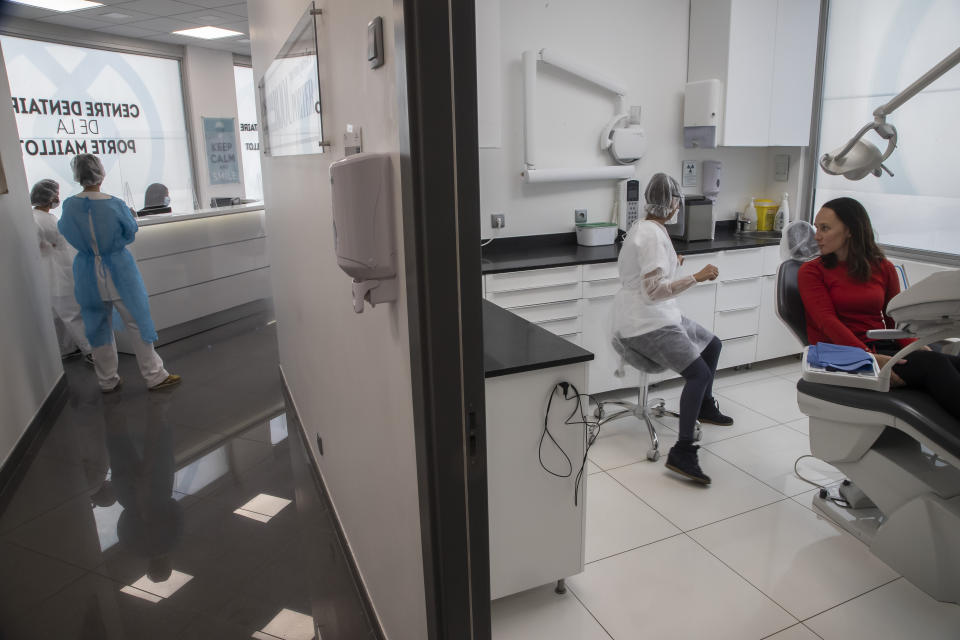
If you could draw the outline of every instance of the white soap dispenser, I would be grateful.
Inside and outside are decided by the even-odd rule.
[[[789,221],[789,216],[788,193],[784,193],[781,201],[776,213],[774,221],[774,231],[781,231],[785,228]]]
[[[743,215],[745,222],[745,230],[752,231],[757,229],[758,215],[755,206],[755,198],[751,198],[749,204],[745,209]]]

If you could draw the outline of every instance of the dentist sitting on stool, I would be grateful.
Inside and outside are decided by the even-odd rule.
[[[81,307],[86,335],[93,348],[95,370],[102,393],[109,393],[119,389],[122,381],[117,372],[118,359],[111,321],[115,309],[128,329],[140,335],[132,340],[139,369],[151,391],[177,385],[181,376],[168,374],[153,346],[157,336],[150,313],[147,293],[134,259],[125,246],[132,243],[138,228],[130,209],[122,200],[101,192],[100,188],[106,174],[100,159],[90,154],[79,154],[71,162],[74,178],[84,189],[81,193],[66,199],[63,203],[63,212],[58,226],[61,233],[78,252],[73,265],[76,297]]]
[[[665,226],[679,211],[683,197],[677,181],[663,173],[657,173],[651,179],[645,191],[645,219],[635,223],[628,232],[619,255],[618,267],[622,288],[616,295],[614,307],[614,331],[624,347],[655,363],[679,373],[685,381],[680,400],[678,441],[670,450],[666,463],[667,468],[701,484],[709,484],[712,480],[699,468],[698,447],[693,441],[696,420],[726,426],[733,424],[733,419],[721,413],[712,393],[712,386],[721,348],[721,341],[709,331],[682,315],[675,299],[679,294],[700,282],[717,279],[718,269],[710,264],[692,276],[676,277],[682,259],[676,254]]]

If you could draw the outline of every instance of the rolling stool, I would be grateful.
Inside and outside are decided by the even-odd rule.
[[[626,416],[632,416],[643,421],[647,426],[651,445],[646,454],[647,460],[656,461],[660,458],[659,441],[652,417],[670,416],[679,418],[679,414],[665,408],[664,398],[650,398],[648,391],[648,374],[661,372],[665,369],[648,359],[640,359],[635,352],[624,349],[618,337],[614,337],[611,342],[614,349],[620,357],[619,365],[614,374],[621,379],[625,376],[625,364],[638,370],[640,377],[638,389],[638,398],[636,403],[621,401],[598,401],[594,414],[597,421],[597,429],[610,422]],[[702,436],[699,421],[696,421],[694,431],[694,440],[699,441]],[[611,413],[609,407],[619,407]]]

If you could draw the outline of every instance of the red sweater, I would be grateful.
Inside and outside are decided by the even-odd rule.
[[[808,340],[811,345],[820,342],[852,346],[868,349],[866,331],[872,329],[894,328],[895,322],[885,313],[888,301],[900,292],[899,278],[896,269],[889,260],[884,260],[871,270],[871,276],[867,282],[859,282],[849,277],[846,262],[840,262],[832,269],[826,269],[820,257],[803,265],[799,270],[798,283],[805,310]]]

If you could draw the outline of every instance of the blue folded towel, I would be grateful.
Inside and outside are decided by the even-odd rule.
[[[840,371],[852,373],[873,373],[873,359],[870,353],[861,348],[827,343],[817,343],[808,349],[807,361],[812,366],[823,368],[829,371]]]

